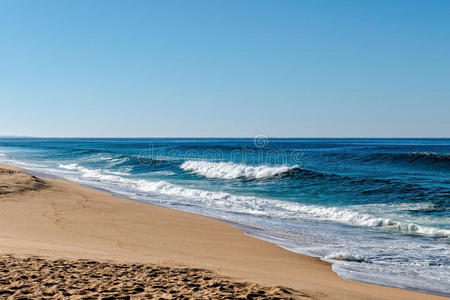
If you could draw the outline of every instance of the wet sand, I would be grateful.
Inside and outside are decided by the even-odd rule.
[[[443,297],[350,281],[338,277],[331,269],[331,265],[318,259],[290,252],[270,243],[248,236],[240,230],[228,224],[210,218],[119,198],[104,192],[59,179],[38,178],[22,172],[17,168],[0,164],[0,221],[0,291],[6,296],[81,298],[87,295],[109,297],[142,298],[149,297],[178,298],[182,295],[197,298],[288,298],[337,299],[438,299]]]

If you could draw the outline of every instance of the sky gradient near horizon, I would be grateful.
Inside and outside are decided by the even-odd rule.
[[[450,1],[171,1],[24,1],[0,0],[0,135],[115,137],[249,137],[261,134],[276,137],[450,137]]]

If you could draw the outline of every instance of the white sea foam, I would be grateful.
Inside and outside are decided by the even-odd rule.
[[[279,174],[281,174],[293,169],[300,168],[297,166],[271,166],[265,165],[253,166],[228,162],[193,161],[191,160],[183,163],[180,167],[184,170],[193,172],[199,175],[211,178],[232,179],[239,179],[239,178],[252,180],[253,179],[258,179],[269,178]]]
[[[156,172],[151,172],[152,175],[156,175],[169,176],[175,175],[177,173],[170,171],[154,171]]]
[[[109,168],[122,164],[128,161],[129,159],[128,157],[124,156],[115,156],[109,155],[111,156],[100,157],[98,158],[102,161],[108,162],[106,166]]]
[[[354,207],[347,208],[312,205],[307,205],[294,202],[260,198],[251,196],[236,195],[225,192],[204,190],[185,187],[164,181],[151,181],[143,179],[130,179],[115,175],[105,174],[102,170],[96,169],[90,169],[74,164],[63,165],[62,163],[59,167],[67,170],[78,171],[82,177],[115,184],[124,184],[137,190],[143,192],[147,192],[189,199],[192,204],[200,206],[204,208],[210,208],[234,213],[264,216],[274,218],[294,219],[298,218],[329,221],[350,225],[369,227],[377,227],[401,232],[411,234],[417,234],[450,237],[450,230],[436,228],[418,225],[411,223],[395,221],[389,218],[378,217],[359,211]]]
[[[76,171],[80,172],[82,177],[100,180],[101,181],[113,181],[111,182],[123,181],[123,178],[118,175],[106,174],[101,171],[103,170],[97,169],[90,169],[80,166],[77,164],[60,164],[59,167],[60,168],[68,170]]]
[[[346,252],[340,252],[336,253],[333,253],[326,256],[325,259],[326,261],[333,260],[343,261],[358,262],[363,262],[370,263],[370,260],[365,257],[361,255],[356,255],[350,254]]]

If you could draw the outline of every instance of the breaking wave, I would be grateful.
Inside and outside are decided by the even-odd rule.
[[[370,260],[365,257],[361,255],[353,255],[346,252],[339,252],[337,253],[333,253],[326,256],[325,255],[325,259],[326,261],[330,260],[347,261],[352,262],[356,262],[363,263],[361,262],[370,263]]]
[[[59,168],[73,171],[77,171],[80,172],[82,177],[91,179],[95,179],[99,181],[108,181],[113,182],[124,181],[124,178],[119,175],[125,175],[125,173],[121,173],[117,172],[115,175],[112,171],[108,171],[109,174],[106,173],[99,169],[90,169],[86,168],[74,163],[75,164],[59,164]]]
[[[185,162],[180,165],[180,168],[186,171],[190,171],[198,175],[210,178],[229,179],[243,179],[248,180],[261,179],[265,179],[299,169],[300,170],[301,168],[297,166],[272,166],[264,165],[254,166],[229,162],[194,161],[190,160]]]

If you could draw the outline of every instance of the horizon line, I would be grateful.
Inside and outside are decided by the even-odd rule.
[[[298,137],[293,136],[281,137],[260,135],[250,136],[241,136],[243,137],[235,136],[196,136],[159,136],[161,137],[153,136],[86,136],[38,136],[16,135],[0,135],[0,138],[41,138],[56,139],[71,138],[75,139],[79,138],[90,139],[108,139],[106,138],[115,139],[182,139],[252,139],[262,137],[269,139],[450,139],[450,137],[405,137],[391,136],[393,137],[385,136],[376,136],[372,137],[366,136],[356,136],[352,137],[338,136],[339,137],[323,136]]]

